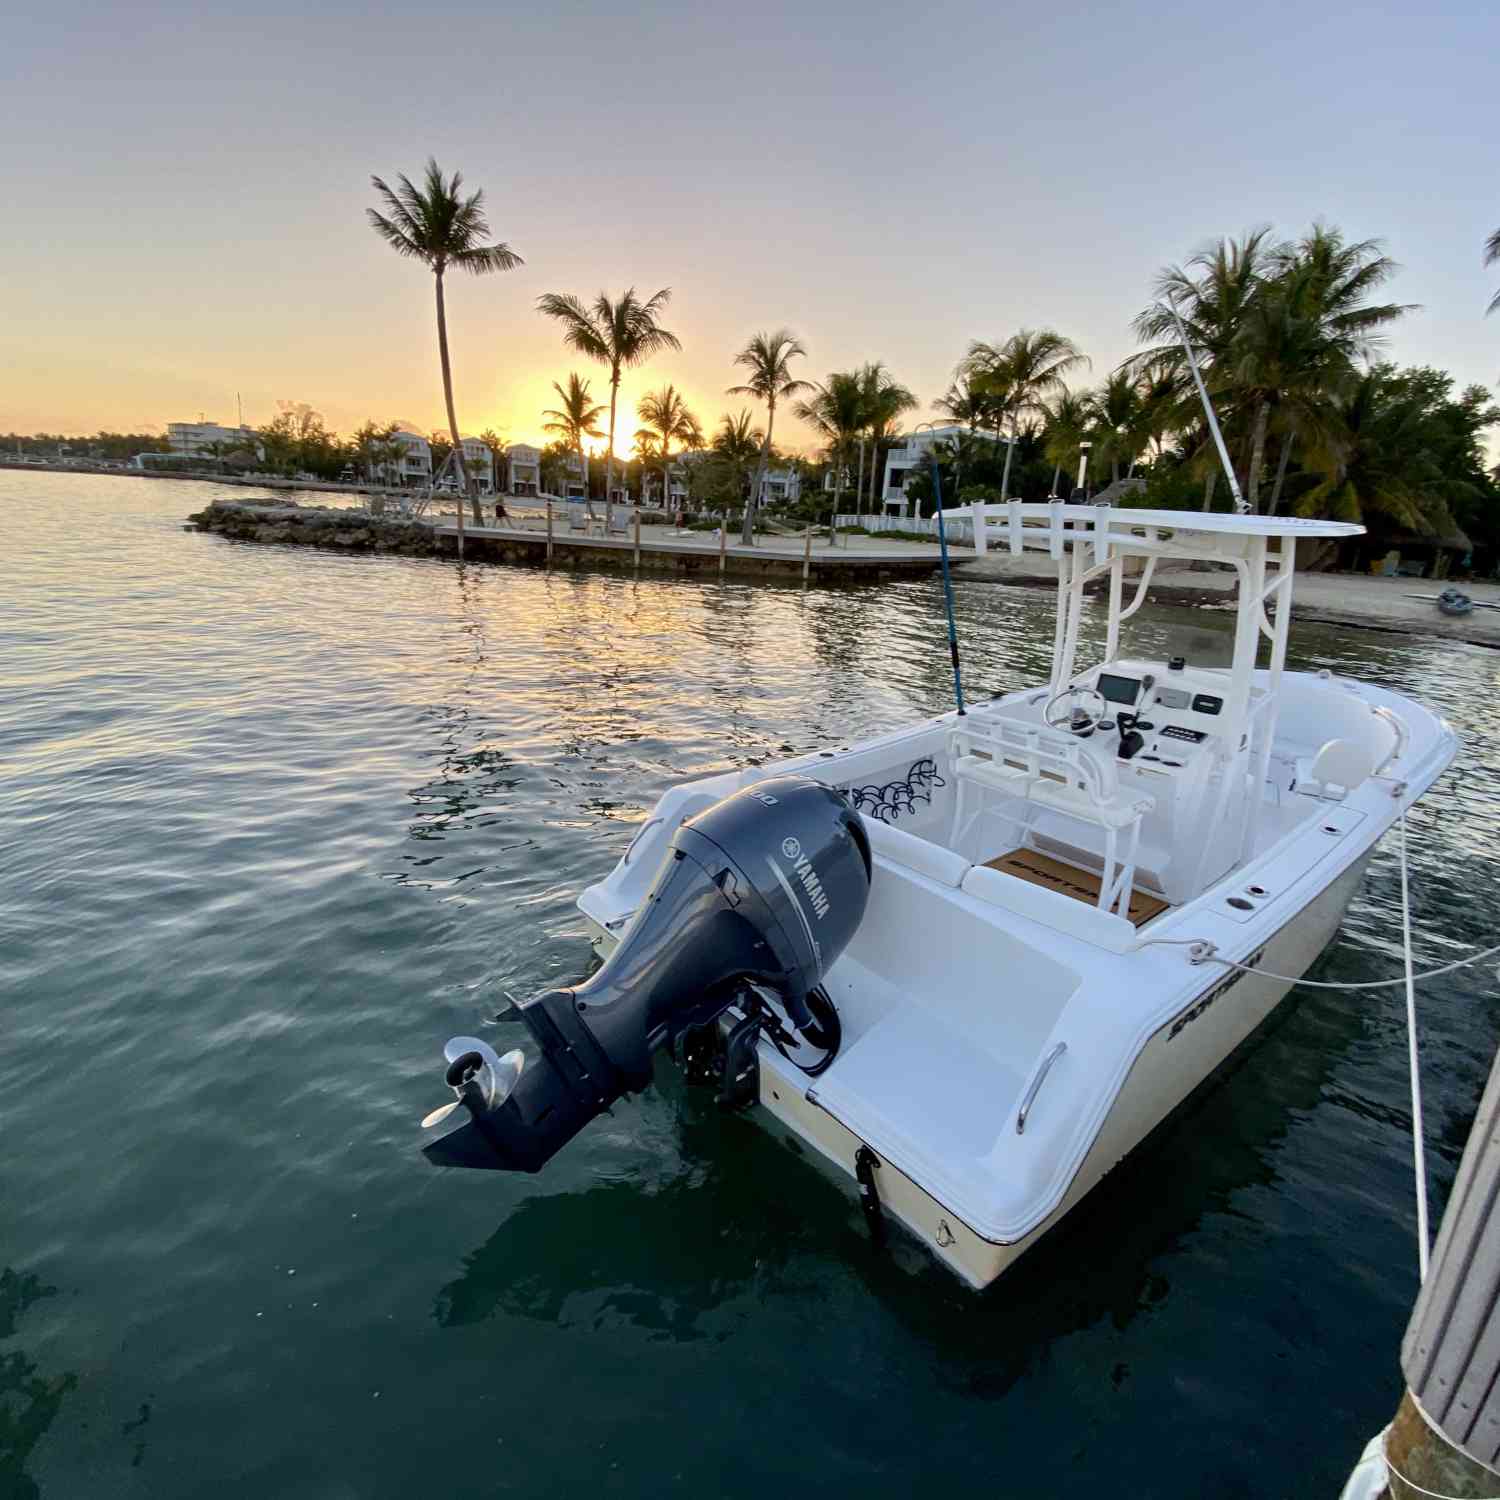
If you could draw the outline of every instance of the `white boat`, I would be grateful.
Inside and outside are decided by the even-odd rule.
[[[844,747],[685,783],[664,794],[615,869],[578,898],[602,955],[625,946],[593,981],[512,1011],[542,1044],[549,1068],[578,1071],[570,1086],[538,1079],[502,1143],[494,1127],[524,1063],[469,1037],[449,1043],[449,1080],[503,1161],[476,1161],[471,1129],[428,1149],[438,1161],[535,1168],[615,1096],[646,1084],[645,1049],[681,1043],[686,1066],[805,1144],[974,1287],[987,1285],[1024,1253],[1260,1026],[1334,935],[1376,843],[1454,757],[1450,726],[1416,702],[1371,684],[1284,670],[1298,542],[1356,535],[1362,528],[1322,521],[1009,502],[975,517],[1011,552],[1044,551],[1058,566],[1056,631],[1050,681]],[[1144,600],[1160,562],[1218,562],[1238,575],[1233,655],[1228,667],[1121,654],[1122,627]],[[762,868],[762,897],[807,930],[806,988],[833,1001],[837,1027],[755,976],[703,913]],[[868,845],[868,886],[846,932],[819,944],[818,925],[863,879],[838,862],[845,828],[806,855],[775,821],[785,788],[831,788],[859,814],[853,842]],[[1079,659],[1091,581],[1107,614],[1100,660]],[[696,860],[717,884],[710,898],[679,895]],[[555,1107],[568,1086],[584,1101],[564,1125]],[[757,817],[765,821],[771,853],[750,852]],[[694,984],[720,1001],[685,1014]],[[644,1014],[640,991],[674,995]],[[531,1149],[534,1131],[555,1131],[544,1148]]]

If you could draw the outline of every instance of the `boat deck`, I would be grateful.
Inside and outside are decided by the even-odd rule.
[[[1098,903],[1101,881],[1099,874],[1084,870],[1030,848],[1018,848],[985,862],[988,867],[1093,906]],[[1169,903],[1161,898],[1137,889],[1132,889],[1127,916],[1134,926],[1139,927],[1169,909]]]

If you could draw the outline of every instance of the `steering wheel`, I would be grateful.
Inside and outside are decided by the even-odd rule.
[[[1066,729],[1080,736],[1090,735],[1097,729],[1114,723],[1109,703],[1099,691],[1075,684],[1053,696],[1044,706],[1043,721],[1050,729]]]

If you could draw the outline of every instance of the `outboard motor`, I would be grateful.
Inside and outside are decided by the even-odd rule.
[[[456,1038],[448,1043],[446,1080],[457,1096],[422,1123],[435,1124],[462,1105],[471,1117],[464,1126],[426,1147],[435,1163],[536,1172],[587,1124],[625,1094],[645,1090],[652,1078],[652,1052],[713,1028],[736,1002],[751,1012],[735,1030],[753,1060],[757,1026],[766,1025],[779,1046],[805,1038],[826,1051],[836,1047],[837,1018],[818,986],[863,919],[871,877],[871,854],[862,821],[840,794],[810,778],[789,775],[768,779],[720,801],[678,828],[649,893],[611,956],[593,977],[578,987],[548,991],[500,1017],[523,1020],[539,1050],[502,1056],[478,1038]],[[790,1037],[762,995],[768,995],[801,1038]]]

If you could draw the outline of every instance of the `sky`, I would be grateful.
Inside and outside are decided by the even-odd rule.
[[[890,5],[883,0],[663,4],[568,0],[530,7],[448,0],[417,6],[266,0],[259,4],[58,1],[11,11],[0,38],[0,431],[158,430],[178,420],[267,421],[280,401],[308,402],[345,433],[367,419],[444,426],[430,274],[381,245],[365,222],[372,175],[418,174],[429,154],[484,192],[493,231],[526,260],[513,273],[449,281],[449,319],[459,426],[537,442],[552,383],[576,368],[607,401],[606,372],[570,353],[534,305],[540,293],[673,289],[668,324],[684,345],[623,379],[617,451],[628,451],[638,396],[672,381],[706,427],[739,405],[733,355],[755,331],[790,327],[807,347],[807,378],[879,358],[920,397],[926,418],[970,340],[1053,326],[1083,347],[1098,381],[1136,348],[1129,328],[1161,266],[1262,222],[1291,236],[1321,217],[1356,237],[1379,236],[1403,268],[1392,295],[1420,306],[1389,339],[1389,358],[1447,367],[1461,384],[1500,381],[1500,315],[1484,318],[1500,269],[1482,266],[1483,239],[1500,224],[1495,101],[1500,11],[1488,3],[1108,3]],[[779,412],[776,437],[797,449],[811,437]]]

